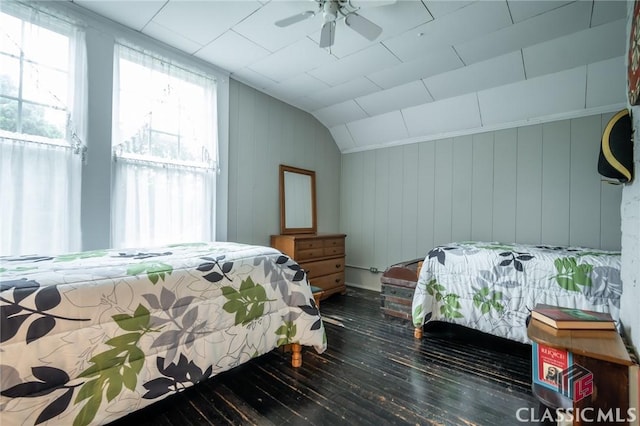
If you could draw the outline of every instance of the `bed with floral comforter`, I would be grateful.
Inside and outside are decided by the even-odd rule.
[[[283,345],[291,343],[312,346],[320,353],[327,347],[324,328],[304,272],[294,261],[272,248],[231,243],[196,243],[147,249],[93,251],[57,256],[0,257],[0,417],[2,425],[64,424],[73,425],[104,424]]]
[[[458,324],[512,340],[530,344],[526,330],[526,322],[531,310],[538,303],[584,309],[610,313],[615,320],[619,322],[620,298],[623,289],[620,274],[621,257],[619,252],[573,247],[561,247],[495,243],[491,242],[457,242],[433,248],[427,255],[420,270],[412,305],[413,322],[418,337],[424,324],[430,321],[441,321]]]

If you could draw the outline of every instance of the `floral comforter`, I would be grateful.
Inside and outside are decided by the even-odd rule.
[[[304,272],[294,261],[272,248],[231,243],[197,243],[136,250],[110,250],[75,253],[56,257],[40,256],[0,257],[0,418],[3,426],[46,423],[75,425],[104,424],[287,343],[301,343],[323,353],[326,347],[324,328]]]
[[[498,336],[529,344],[526,329],[526,320],[532,308],[539,303],[591,310],[610,313],[615,320],[619,321],[620,298],[622,291],[620,272],[621,259],[619,252],[614,252],[583,248],[540,246],[483,242],[457,242],[433,248],[426,257],[420,272],[413,299],[412,310],[414,326],[420,327],[426,322],[436,320],[459,324]]]

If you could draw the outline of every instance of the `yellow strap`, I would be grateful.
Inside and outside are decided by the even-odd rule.
[[[610,120],[606,126],[603,134],[602,145],[602,150],[604,155],[606,159],[615,169],[626,177],[630,182],[631,178],[631,172],[615,158],[611,150],[609,142],[610,134],[612,130],[614,125],[624,116],[629,114],[628,110],[625,109],[620,111]]]

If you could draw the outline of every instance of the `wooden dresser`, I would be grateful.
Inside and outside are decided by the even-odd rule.
[[[293,234],[289,235],[271,235],[271,246],[281,251],[296,261],[307,273],[310,284],[324,289],[323,299],[335,293],[345,293],[346,289],[345,282],[345,234]]]

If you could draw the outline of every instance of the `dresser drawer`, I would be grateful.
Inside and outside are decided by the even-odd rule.
[[[324,249],[320,247],[321,248],[314,248],[301,250],[297,250],[294,259],[298,262],[303,262],[301,261],[324,257]]]
[[[338,273],[334,274],[328,275],[310,279],[311,284],[318,287],[322,288],[324,290],[330,290],[337,287],[341,287],[345,285],[344,278],[344,273]]]
[[[301,250],[318,249],[323,247],[323,242],[322,240],[314,239],[310,239],[306,240],[299,240],[295,241],[295,248],[296,252],[300,251]]]
[[[323,246],[327,248],[334,247],[340,247],[344,249],[344,238],[328,238],[323,240]]]
[[[338,273],[344,271],[344,258],[339,258],[333,259],[312,262],[302,263],[300,265],[306,272],[309,279],[315,278],[320,276]]]
[[[330,256],[343,255],[345,251],[343,246],[339,246],[337,247],[325,247],[323,250],[323,255],[326,256]]]

